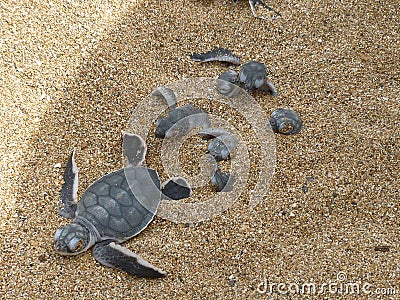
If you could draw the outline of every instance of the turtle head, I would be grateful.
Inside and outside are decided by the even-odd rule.
[[[91,247],[95,243],[95,239],[91,237],[90,231],[80,224],[73,223],[62,227],[57,230],[54,237],[55,247],[57,252],[62,255],[76,255],[81,253],[85,251]]]
[[[162,117],[158,119],[157,118],[156,125],[155,136],[158,138],[165,138],[167,131],[174,125],[171,121],[166,118],[162,118]]]

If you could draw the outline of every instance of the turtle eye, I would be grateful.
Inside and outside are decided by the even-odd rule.
[[[72,252],[77,252],[81,250],[82,250],[84,244],[82,240],[76,237],[74,237],[68,244],[68,249]]]

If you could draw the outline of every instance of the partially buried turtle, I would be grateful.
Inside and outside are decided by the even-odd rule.
[[[207,128],[199,131],[199,135],[205,138],[210,140],[208,147],[208,152],[218,161],[226,160],[237,146],[239,142],[237,138],[222,128]]]
[[[106,266],[122,270],[134,276],[156,278],[166,276],[164,271],[152,265],[136,254],[120,245],[138,234],[148,226],[155,216],[158,206],[162,198],[182,199],[190,196],[192,190],[184,179],[175,177],[167,181],[162,187],[157,172],[141,165],[145,158],[147,148],[145,142],[140,136],[124,132],[123,139],[123,151],[129,165],[102,177],[88,187],[78,203],[77,202],[78,172],[74,159],[75,149],[70,156],[64,174],[64,183],[61,190],[58,210],[61,216],[72,219],[72,223],[62,227],[57,230],[54,237],[56,251],[62,255],[77,255],[94,246],[93,257],[100,263]]]

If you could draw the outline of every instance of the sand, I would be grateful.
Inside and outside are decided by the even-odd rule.
[[[399,227],[399,178],[400,14],[397,1],[276,1],[268,3],[283,14],[281,19],[269,21],[253,18],[246,0],[235,5],[230,1],[68,1],[7,1],[0,3],[1,95],[0,236],[1,244],[0,271],[2,299],[60,299],[236,299],[303,298],[335,299],[346,296],[345,287],[352,283],[364,288],[357,296],[361,299],[379,298],[377,294],[398,292],[381,299],[397,299],[400,292]],[[69,223],[57,214],[57,204],[64,166],[70,151],[76,146],[80,178],[79,196],[96,178],[121,167],[121,134],[136,105],[156,87],[185,78],[201,76],[214,78],[228,67],[221,63],[197,64],[189,60],[190,53],[210,50],[217,46],[229,48],[245,62],[252,59],[264,62],[279,93],[278,98],[259,93],[253,95],[267,115],[281,106],[295,109],[304,120],[304,129],[296,136],[276,136],[276,170],[265,199],[252,210],[248,208],[249,192],[255,182],[249,182],[237,202],[229,209],[213,219],[196,224],[176,224],[158,217],[143,233],[124,245],[169,273],[164,279],[154,280],[135,278],[100,265],[93,260],[90,251],[77,257],[64,258],[54,252],[53,235],[58,226]],[[250,180],[257,176],[257,150],[251,153]],[[305,284],[316,284],[318,291],[310,295],[295,289]],[[157,153],[160,142],[148,136],[149,153]],[[202,142],[194,139],[183,149],[197,149]],[[191,153],[181,153],[187,163],[186,170],[191,170]],[[242,126],[243,135],[252,138],[251,128]],[[163,172],[153,155],[148,163]],[[339,290],[327,290],[328,283],[338,284]],[[204,188],[204,197],[214,194],[211,188]],[[291,285],[291,295],[283,295]],[[215,112],[226,113],[223,107]],[[274,282],[273,293],[268,290]]]

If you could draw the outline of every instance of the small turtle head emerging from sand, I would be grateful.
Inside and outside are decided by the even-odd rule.
[[[78,171],[74,159],[75,150],[73,151],[68,161],[64,175],[64,184],[60,193],[59,212],[61,216],[72,219],[72,223],[62,227],[57,230],[54,237],[56,251],[62,255],[77,255],[94,246],[93,255],[98,262],[106,266],[122,270],[134,276],[155,278],[164,276],[165,272],[153,266],[138,255],[123,247],[119,244],[135,236],[145,229],[153,219],[162,198],[169,199],[182,199],[190,196],[191,190],[184,178],[173,178],[167,181],[162,188],[157,172],[151,169],[141,166],[146,154],[146,144],[140,136],[134,134],[124,133],[123,140],[124,155],[128,161],[128,166],[113,172],[102,177],[88,187],[78,203],[77,202]]]
[[[233,135],[228,132],[222,128],[213,128],[209,128],[203,129],[199,131],[199,135],[205,138],[210,140],[208,147],[208,152],[214,157],[216,161],[220,161],[228,159],[232,151],[238,146],[239,140]]]

